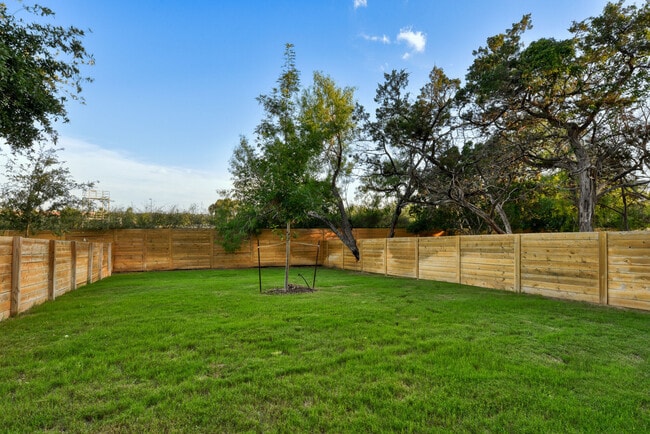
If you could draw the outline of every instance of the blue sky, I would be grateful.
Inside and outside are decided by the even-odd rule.
[[[572,21],[600,14],[606,0],[379,0],[250,1],[236,0],[39,0],[56,11],[55,23],[93,30],[85,37],[85,45],[97,63],[84,71],[95,79],[84,87],[85,105],[69,103],[70,123],[59,126],[63,158],[78,181],[99,180],[98,189],[109,191],[115,207],[186,209],[193,205],[203,210],[218,198],[216,190],[229,187],[228,161],[241,135],[251,136],[262,115],[255,97],[271,90],[281,70],[285,42],[294,44],[303,86],[310,84],[314,70],[330,75],[341,86],[355,86],[358,101],[372,111],[374,92],[384,73],[396,68],[409,70],[413,92],[419,90],[433,66],[443,67],[448,76],[462,78],[472,61],[472,51],[485,44],[486,38],[505,30],[527,13],[531,13],[534,27],[528,34],[529,40],[545,37],[564,38]]]

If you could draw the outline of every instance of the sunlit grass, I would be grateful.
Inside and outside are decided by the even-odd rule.
[[[239,432],[243,431],[328,432],[399,431],[614,432],[650,432],[650,314],[554,300],[456,285],[320,269],[315,293],[291,295],[260,295],[256,270],[167,272],[118,275],[85,287],[0,324],[0,431]],[[282,284],[282,269],[265,269],[264,285]],[[312,273],[296,268],[292,281],[303,283],[296,273]]]

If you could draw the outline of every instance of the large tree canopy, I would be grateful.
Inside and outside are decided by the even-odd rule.
[[[86,52],[81,40],[84,36],[84,31],[75,27],[65,27],[44,23],[46,19],[54,16],[54,12],[46,7],[16,5],[17,10],[9,10],[7,3],[0,3],[0,138],[4,139],[14,150],[28,148],[36,142],[48,138],[56,140],[55,121],[68,121],[66,104],[70,98],[78,100],[83,83],[90,80],[82,74],[81,65],[93,63],[93,57]],[[29,22],[22,16],[32,14],[36,22]]]
[[[487,45],[475,51],[475,60],[468,73],[464,95],[469,102],[464,113],[465,118],[485,128],[484,132],[489,135],[505,133],[514,141],[530,164],[566,172],[576,184],[580,231],[591,231],[598,197],[613,188],[624,186],[637,174],[642,172],[648,161],[647,139],[631,132],[647,128],[647,120],[644,116],[650,94],[650,4],[625,6],[620,2],[608,4],[601,15],[573,24],[570,30],[574,37],[566,40],[540,39],[523,47],[522,34],[531,27],[530,16],[526,16],[505,33],[488,38]]]

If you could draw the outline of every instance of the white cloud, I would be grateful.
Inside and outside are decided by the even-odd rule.
[[[424,52],[426,45],[426,35],[420,31],[415,32],[409,28],[401,29],[397,37],[397,42],[404,42],[410,47],[412,51],[407,52],[403,55],[403,59],[407,59],[415,52],[419,53]]]
[[[220,174],[180,167],[166,166],[137,161],[124,154],[99,147],[99,146],[78,140],[62,137],[58,143],[65,149],[58,154],[69,169],[74,179],[80,182],[99,181],[95,189],[110,192],[111,207],[118,208],[132,207],[143,210],[152,204],[154,208],[168,210],[174,206],[183,211],[195,205],[204,210],[218,198],[216,190],[230,187],[229,176],[226,172]]]
[[[390,38],[387,37],[389,36],[383,35],[382,36],[370,35],[362,34],[361,37],[368,41],[375,42],[380,42],[384,44],[390,44]]]
[[[367,0],[354,0],[354,9],[356,9],[360,7],[367,7]]]

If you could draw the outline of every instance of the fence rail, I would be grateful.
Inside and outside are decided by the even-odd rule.
[[[107,243],[37,239],[29,239],[16,236],[12,237],[0,236],[0,321],[25,311],[33,306],[55,298],[80,286],[100,280],[112,274],[112,258],[111,245]]]
[[[498,235],[422,238],[365,239],[358,242],[361,260],[357,261],[339,240],[328,240],[324,247],[324,264],[330,267],[389,275],[450,282],[565,299],[584,301],[614,306],[650,310],[650,231],[638,232],[612,232]]]

